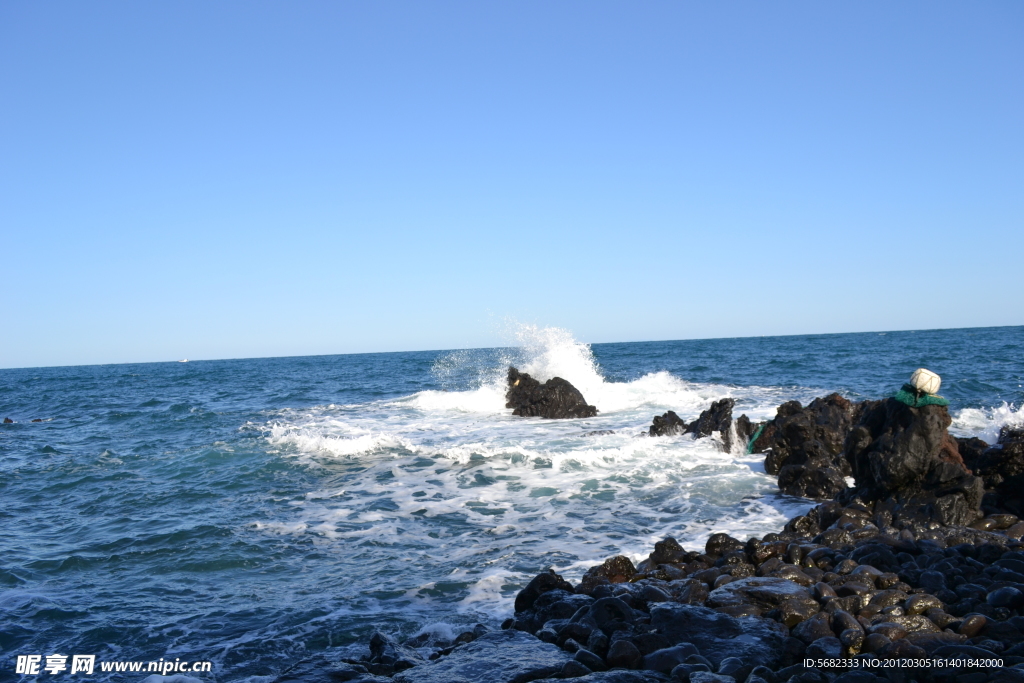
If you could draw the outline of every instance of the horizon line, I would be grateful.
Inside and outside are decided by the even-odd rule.
[[[138,361],[60,365],[22,366],[1,367],[0,371],[64,368],[99,367],[122,365],[134,365],[190,362],[210,362],[301,358],[317,358],[334,356],[376,355],[414,353],[424,353],[469,350],[483,350],[512,348],[516,346],[494,346],[492,347],[456,347],[444,349],[417,349],[394,351],[373,351],[334,353],[289,355],[187,359],[148,361]],[[788,334],[776,335],[750,335],[726,337],[694,337],[686,339],[659,339],[585,343],[590,346],[617,344],[635,344],[704,341],[763,338],[779,338],[821,336],[839,336],[844,335],[931,332],[958,330],[979,330],[1024,327],[1024,325],[995,325],[972,327],[949,327],[895,330],[869,330],[841,332]]]

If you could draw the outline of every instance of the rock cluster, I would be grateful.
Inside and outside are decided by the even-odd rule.
[[[928,656],[1002,658],[1004,667],[1024,666],[1024,543],[1019,542],[1024,527],[1014,515],[990,515],[981,528],[936,525],[913,516],[894,518],[884,501],[871,505],[858,499],[845,506],[837,502],[825,503],[790,521],[783,532],[744,542],[719,533],[710,538],[703,551],[687,551],[671,538],[657,543],[651,555],[637,566],[621,555],[591,569],[571,591],[556,574],[541,575],[523,591],[532,598],[517,604],[517,613],[504,627],[523,630],[574,655],[563,667],[562,676],[602,681],[585,673],[617,668],[653,671],[670,677],[637,680],[712,681],[706,675],[727,676],[730,681],[803,682],[808,671],[801,664],[804,658],[922,658]],[[990,670],[914,672],[917,680],[956,680],[963,673],[985,673],[977,681],[989,680]],[[821,683],[836,677],[841,671],[815,672]],[[1024,669],[1013,672],[1007,680],[1024,680]],[[864,681],[873,680],[871,672],[859,671]]]
[[[766,455],[765,466],[787,493],[829,500],[788,521],[782,531],[744,541],[716,532],[701,550],[687,550],[671,537],[656,543],[650,556],[638,564],[618,555],[590,568],[575,586],[551,571],[537,575],[516,597],[514,616],[493,633],[478,626],[424,659],[416,642],[396,643],[377,633],[372,641],[370,658],[333,672],[334,680],[415,682],[510,683],[576,678],[583,683],[866,683],[887,678],[894,683],[1024,683],[1024,521],[1024,430],[1004,429],[995,445],[948,435],[949,413],[943,404],[913,407],[892,399],[854,403],[834,393],[803,406],[795,401],[782,405],[773,421],[754,426],[744,415],[732,425],[732,399],[717,402],[689,425],[672,412],[655,418],[650,435],[730,433]],[[954,661],[944,668],[871,669],[870,660],[920,660],[930,657]],[[804,667],[805,658],[850,661],[846,668]],[[961,666],[963,660],[1000,660],[1001,665]],[[511,369],[510,380],[528,378],[534,393],[540,383]]]
[[[506,392],[506,408],[513,408],[513,415],[525,417],[540,417],[552,419],[581,418],[594,417],[598,411],[595,406],[587,404],[581,392],[566,380],[556,376],[542,384],[528,374],[519,372],[515,367],[510,367],[508,373],[508,388]]]
[[[686,434],[692,434],[694,438],[702,438],[710,436],[716,432],[720,434],[726,451],[731,452],[733,445],[733,424],[732,411],[735,405],[735,399],[725,398],[714,402],[693,421],[688,423],[683,420],[673,411],[669,411],[659,416],[654,416],[652,424],[645,434],[649,436],[672,436]],[[744,414],[736,422],[735,431],[741,445],[745,445],[756,428]]]

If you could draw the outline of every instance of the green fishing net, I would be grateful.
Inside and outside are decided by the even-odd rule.
[[[899,401],[911,407],[921,407],[927,405],[933,405],[948,406],[949,401],[941,396],[921,393],[909,384],[904,384],[900,391],[895,394],[894,398]]]

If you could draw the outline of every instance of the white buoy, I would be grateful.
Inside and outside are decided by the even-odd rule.
[[[910,379],[910,383],[914,388],[923,393],[935,395],[939,390],[941,383],[941,379],[939,375],[923,368],[915,370]]]

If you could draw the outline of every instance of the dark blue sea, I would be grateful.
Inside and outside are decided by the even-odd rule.
[[[585,345],[564,330],[523,326],[508,349],[494,349],[0,370],[0,415],[15,422],[0,426],[0,680],[15,680],[16,655],[95,654],[98,660],[207,659],[215,664],[206,681],[264,681],[310,653],[330,649],[357,656],[374,628],[399,636],[457,633],[477,621],[493,626],[510,614],[512,598],[532,576],[550,566],[574,581],[590,566],[615,553],[644,558],[657,540],[670,534],[691,549],[702,545],[710,533],[723,530],[741,538],[774,530],[811,503],[781,496],[756,457],[722,451],[720,438],[639,437],[654,415],[672,409],[688,420],[722,396],[737,399],[736,413],[770,419],[781,402],[838,391],[853,399],[878,398],[895,392],[919,366],[941,374],[957,433],[993,440],[1001,425],[1024,422],[1024,327]],[[510,362],[541,379],[564,376],[601,412],[593,419],[560,421],[515,418],[504,407],[504,374]],[[144,680],[145,674],[97,674],[87,680]]]

